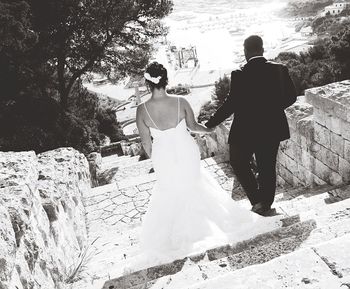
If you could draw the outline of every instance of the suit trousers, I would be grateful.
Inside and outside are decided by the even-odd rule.
[[[274,200],[276,188],[276,159],[280,141],[270,140],[266,141],[261,141],[249,143],[238,141],[233,141],[230,145],[230,163],[237,178],[244,190],[251,204],[253,205],[260,203],[267,207],[271,206]],[[256,177],[252,169],[251,162],[253,155],[255,155],[256,165],[258,176]]]

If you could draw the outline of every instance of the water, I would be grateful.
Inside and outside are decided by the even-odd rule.
[[[302,36],[294,31],[295,22],[286,19],[282,19],[277,16],[278,11],[285,7],[286,2],[280,1],[253,1],[239,2],[226,0],[216,1],[194,0],[196,1],[174,0],[174,10],[172,14],[165,19],[165,23],[171,28],[167,38],[170,42],[179,47],[183,47],[196,46],[202,71],[204,70],[235,68],[244,61],[243,52],[243,40],[250,35],[255,34],[260,35],[264,39],[266,55],[269,58],[276,57],[281,50],[280,47],[283,43],[283,39],[289,38],[302,39]]]

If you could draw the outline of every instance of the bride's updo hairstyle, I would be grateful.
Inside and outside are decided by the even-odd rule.
[[[153,62],[147,66],[144,76],[146,81],[152,91],[156,88],[158,89],[163,88],[165,88],[168,83],[168,79],[167,72],[166,68],[161,64],[157,62]]]

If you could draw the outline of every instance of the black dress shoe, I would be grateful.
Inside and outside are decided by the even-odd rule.
[[[267,210],[268,208],[265,207],[263,203],[257,203],[254,205],[253,206],[251,210],[252,211],[259,214],[262,212]]]
[[[279,212],[278,214],[275,208],[271,208],[267,210],[262,212],[260,215],[266,217],[280,215]]]
[[[254,205],[253,206],[251,210],[256,213],[262,216],[271,216],[275,214],[276,214],[276,210],[271,208],[270,206],[267,206],[262,203],[258,203]]]

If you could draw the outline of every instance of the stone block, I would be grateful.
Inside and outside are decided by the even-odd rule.
[[[302,150],[301,159],[301,164],[302,166],[310,171],[313,171],[315,164],[315,159],[308,151],[304,150]]]
[[[298,165],[296,160],[292,158],[287,155],[286,154],[284,158],[283,165],[284,167],[288,168],[288,169],[291,173],[295,175],[296,174],[298,173]]]
[[[327,183],[329,183],[329,180],[331,172],[332,172],[330,168],[317,159],[315,159],[315,167],[314,171],[315,175],[319,177],[319,178]]]
[[[315,134],[315,141],[325,147],[330,147],[331,143],[331,132],[327,128],[322,126],[317,123],[314,124]]]
[[[299,170],[297,176],[301,183],[305,186],[310,186],[312,185],[314,180],[314,176],[310,170],[301,165],[299,165],[298,168]]]
[[[350,165],[349,161],[342,158],[339,158],[339,167],[338,171],[342,178],[344,182],[349,182],[350,180]]]
[[[330,150],[332,151],[341,157],[345,156],[344,155],[344,144],[345,142],[342,136],[331,132],[331,141]]]
[[[314,139],[314,120],[313,115],[311,115],[302,119],[297,122],[297,131],[300,135],[304,136],[311,141]]]
[[[288,146],[290,141],[292,140],[289,139],[287,140],[285,140],[281,142],[280,143],[279,149],[284,151],[287,147]]]
[[[278,187],[284,187],[286,185],[286,181],[280,176],[278,174],[277,179],[277,181],[276,182]]]
[[[282,164],[280,165],[286,166],[286,159],[287,155],[281,151],[279,151],[277,157],[277,164]]]
[[[329,114],[328,114],[324,111],[321,109],[317,107],[314,107],[314,111],[313,115],[314,117],[314,121],[318,123],[323,126],[328,127],[329,127]]]
[[[315,143],[314,143],[310,149],[310,154],[334,171],[337,171],[338,169],[339,160],[339,156],[335,153],[326,148],[319,144]]]
[[[300,135],[300,140],[299,144],[302,150],[309,150],[310,147],[314,141],[313,139],[309,139],[304,136]]]
[[[333,132],[337,134],[342,134],[342,122],[344,122],[345,121],[339,118],[334,116],[330,116],[329,119],[329,123],[327,127],[328,128]]]
[[[339,173],[335,172],[331,172],[329,178],[329,183],[332,185],[339,185],[343,183],[343,179],[341,175]]]
[[[288,169],[281,165],[280,165],[278,169],[278,173],[281,178],[289,185],[292,185],[293,183],[293,175]]]
[[[295,142],[289,139],[283,147],[281,147],[281,151],[287,155],[291,158],[295,160],[299,159],[301,158],[301,154],[302,148]]]
[[[313,109],[312,105],[305,103],[296,102],[296,103],[286,109],[286,114],[290,127],[295,128],[297,128],[297,122],[313,114]]]
[[[323,180],[316,175],[313,176],[313,181],[316,186],[320,186],[328,184],[327,183],[327,182]]]
[[[350,141],[350,122],[346,121],[343,121],[343,119],[340,123],[341,126],[340,133],[343,137],[345,139],[349,141]]]
[[[350,161],[350,141],[344,140],[344,159],[348,161],[349,163]]]
[[[298,130],[297,132],[296,128],[290,126],[289,128],[290,136],[290,140],[292,140],[294,142],[298,142],[298,140],[300,136],[298,133]]]
[[[304,186],[304,181],[301,180],[296,176],[294,174],[293,179],[293,187],[299,187]]]
[[[349,103],[350,95],[350,80],[344,80],[346,81],[332,83],[327,85],[306,90],[305,93],[306,102],[307,102],[322,110],[346,121],[350,122],[350,101]]]

